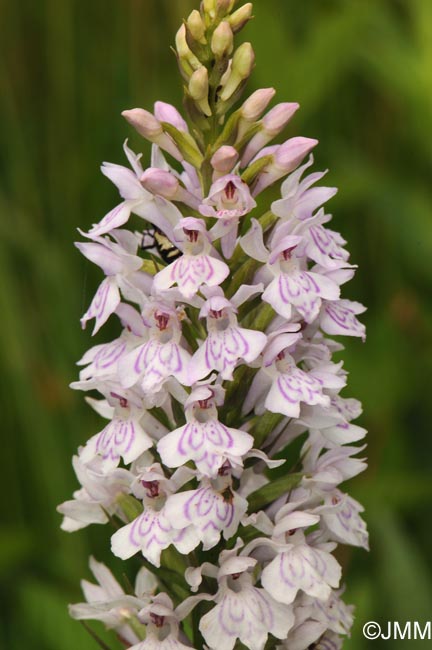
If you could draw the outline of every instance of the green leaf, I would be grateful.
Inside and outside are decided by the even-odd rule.
[[[186,422],[184,405],[179,402],[172,396],[171,401],[173,413],[174,418],[178,427],[183,426]]]
[[[225,280],[227,297],[232,297],[238,289],[242,284],[247,284],[251,282],[256,271],[259,268],[260,264],[259,262],[253,259],[249,258],[234,274],[228,281]]]
[[[250,512],[254,512],[263,508],[268,505],[281,496],[295,488],[299,485],[304,475],[300,473],[294,473],[272,481],[258,490],[252,493],[248,498]]]
[[[256,416],[251,419],[250,433],[253,435],[255,442],[255,447],[260,448],[267,437],[284,418],[282,414],[267,412],[260,416]]]
[[[242,180],[249,185],[251,185],[257,177],[263,170],[266,167],[273,161],[273,155],[266,155],[261,157],[257,160],[248,166],[241,176]]]
[[[199,169],[204,159],[203,155],[199,149],[195,141],[191,135],[178,130],[178,129],[171,124],[166,122],[161,122],[162,126],[165,132],[167,132],[172,138],[187,162],[188,162],[196,168]]]
[[[117,502],[125,515],[129,522],[133,521],[142,514],[143,510],[143,506],[141,502],[131,495],[127,494],[120,494],[117,498]]]
[[[241,115],[240,111],[236,111],[231,114],[226,123],[220,135],[216,141],[212,149],[212,153],[213,153],[222,146],[227,144],[231,145],[234,143],[237,131],[238,123]]]
[[[258,297],[255,309],[251,310],[243,317],[243,310],[240,311],[240,321],[243,327],[251,327],[258,331],[264,332],[275,317],[276,313],[270,305],[262,302],[262,300]]]

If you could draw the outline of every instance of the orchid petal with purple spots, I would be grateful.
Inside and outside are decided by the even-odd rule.
[[[95,324],[92,335],[96,334],[99,330],[106,322],[110,316],[114,313],[120,303],[120,294],[115,277],[108,277],[101,283],[88,309],[81,319],[82,328],[85,329],[86,325],[89,320],[95,319]]]
[[[99,433],[89,440],[81,452],[80,457],[85,462],[92,460],[96,455],[102,458],[101,470],[107,473],[118,466],[121,457],[127,465],[135,460],[145,451],[153,445],[152,439],[148,436],[140,425],[139,416],[134,418],[130,417],[126,419],[122,418],[115,418]]]
[[[197,292],[202,285],[212,286],[216,286],[222,283],[229,273],[229,267],[223,262],[207,254],[195,255],[184,254],[177,260],[172,263],[157,274],[154,280],[154,287],[158,292],[163,291],[176,284],[181,294],[187,299],[192,298]]]
[[[190,354],[174,341],[163,343],[153,338],[126,355],[119,364],[119,374],[123,386],[127,388],[133,386],[139,382],[144,391],[154,393],[160,390],[167,379],[172,376],[178,379],[181,383],[185,384],[187,380],[187,369],[190,359]]]
[[[331,302],[325,302],[322,311],[320,318],[320,323],[321,327],[325,333],[333,335],[340,335],[360,337],[364,342],[366,338],[366,329],[364,325],[357,320],[356,315],[363,313],[367,309],[359,303],[348,300],[338,300]]]
[[[242,457],[253,447],[253,437],[244,431],[228,428],[214,418],[202,423],[194,419],[185,425],[163,437],[158,443],[157,448],[163,462],[169,467],[179,467],[192,459],[201,474],[210,477],[216,477],[219,470],[226,460],[232,460],[234,464],[242,465]]]
[[[173,543],[184,553],[188,553],[195,548],[199,541],[193,530],[174,530],[166,514],[165,507],[161,510],[157,511],[147,505],[144,512],[128,525],[119,529],[111,538],[111,547],[114,554],[122,559],[127,559],[141,551],[144,557],[159,568],[161,552]]]
[[[234,591],[228,588],[224,590],[223,595],[216,606],[201,619],[200,630],[206,642],[211,650],[216,650],[222,647],[226,650],[232,650],[238,638],[249,650],[264,650],[269,633],[280,639],[286,638],[288,632],[294,623],[294,616],[290,608],[274,600],[265,590],[246,585],[238,591]]]
[[[229,486],[221,491],[216,490],[206,481],[198,489],[183,492],[170,496],[165,507],[167,517],[174,528],[183,529],[190,525],[194,527],[200,539],[203,543],[203,549],[208,550],[218,543],[222,534],[224,539],[228,539],[234,535],[241,519],[247,510],[247,501],[234,492]]]
[[[264,292],[262,298],[272,306],[276,312],[285,318],[290,319],[293,305],[308,324],[314,321],[319,313],[323,299],[336,300],[340,294],[339,287],[331,280],[320,274],[299,270],[294,270],[289,273],[282,272],[277,275]]]
[[[279,602],[289,604],[293,602],[299,590],[301,590],[309,595],[324,601],[328,599],[331,593],[331,588],[338,588],[341,576],[341,568],[337,561],[330,553],[310,546],[306,544],[299,544],[281,552],[264,568],[261,580],[264,588]]]

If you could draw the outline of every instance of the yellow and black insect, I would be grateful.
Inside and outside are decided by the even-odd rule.
[[[172,262],[182,255],[182,251],[178,249],[160,229],[156,228],[148,229],[143,231],[142,236],[141,250],[156,250],[162,259],[168,264]],[[149,240],[149,244],[145,242]]]

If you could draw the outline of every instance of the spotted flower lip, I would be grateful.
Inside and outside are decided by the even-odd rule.
[[[229,274],[229,267],[221,260],[216,257],[216,253],[212,246],[203,220],[190,217],[182,218],[174,230],[176,234],[176,240],[184,251],[181,256],[156,274],[153,285],[155,290],[160,293],[176,284],[184,299],[189,300],[194,297],[203,285],[212,287],[220,285]]]
[[[124,560],[141,551],[145,558],[155,566],[160,567],[160,557],[163,550],[174,544],[181,553],[187,554],[195,548],[199,540],[194,530],[186,525],[182,530],[178,531],[174,529],[168,519],[164,510],[157,510],[147,507],[143,513],[132,522],[115,533],[112,538],[111,548],[114,554]]]
[[[204,638],[211,648],[216,648],[221,644],[228,650],[233,649],[237,639],[253,650],[261,650],[264,646],[270,633],[278,639],[284,639],[294,622],[294,615],[288,608],[277,602],[264,590],[246,583],[240,591],[234,591],[226,587],[218,597],[216,606],[201,619],[200,628]]]
[[[192,384],[205,377],[213,370],[220,372],[223,379],[231,379],[233,371],[239,361],[243,360],[249,363],[257,358],[265,346],[267,339],[264,333],[240,327],[235,314],[236,308],[225,298],[217,295],[208,299],[200,311],[200,316],[206,316],[208,333],[208,337],[204,343],[193,356],[189,365],[189,383]]]
[[[180,530],[188,526],[192,526],[199,538],[203,543],[203,550],[208,550],[218,543],[222,534],[226,540],[231,538],[237,529],[240,521],[247,509],[247,502],[233,491],[228,482],[222,489],[213,486],[208,479],[203,479],[199,487],[195,490],[186,491],[173,495],[168,499],[166,509],[168,519],[173,527]]]
[[[135,413],[129,409],[120,407],[119,411],[130,411],[127,413],[122,413],[114,417],[102,431],[88,441],[80,454],[81,459],[85,462],[87,462],[96,456],[102,457],[102,471],[108,472],[119,464],[120,459],[123,458],[125,463],[129,464],[135,460],[145,451],[153,445],[153,440],[144,430],[140,424],[140,420],[143,414],[139,411]]]
[[[163,462],[169,467],[179,467],[190,460],[194,461],[197,469],[203,476],[216,477],[226,461],[238,466],[242,464],[242,458],[252,448],[254,440],[252,436],[244,431],[227,427],[219,421],[216,407],[212,403],[213,393],[203,387],[194,391],[188,400],[188,405],[185,410],[187,422],[184,426],[177,429],[162,438],[159,442],[157,448]],[[195,392],[196,401],[192,401],[192,397]]]
[[[278,554],[264,570],[262,576],[262,585],[279,603],[292,604],[299,589],[320,600],[326,601],[330,597],[332,588],[338,588],[341,575],[341,567],[330,553],[310,546],[306,544],[298,544],[290,549]]]
[[[185,116],[167,102],[157,101],[152,112],[141,107],[122,112],[125,119],[152,145],[148,165],[124,143],[128,166],[104,162],[101,172],[116,186],[122,200],[86,232],[76,248],[105,275],[81,320],[83,328],[92,320],[96,334],[112,316],[118,330],[111,339],[99,339],[79,360],[79,377],[70,387],[87,393],[86,401],[104,421],[79,448],[72,464],[80,487],[59,508],[62,529],[71,533],[92,524],[114,524],[110,548],[118,563],[136,556],[145,567],[138,572],[134,593],[126,593],[108,568],[92,559],[89,566],[97,582],[83,581],[85,601],[69,608],[74,619],[101,621],[129,650],[232,650],[239,645],[254,650],[276,647],[280,650],[339,650],[353,623],[352,609],[342,601],[342,571],[334,553],[339,543],[368,549],[368,536],[362,506],[346,492],[346,482],[366,469],[362,443],[367,431],[355,421],[361,414],[361,403],[343,393],[349,378],[342,359],[343,345],[330,337],[349,336],[365,341],[365,327],[359,320],[366,307],[346,297],[345,286],[356,272],[344,237],[330,227],[331,217],[325,208],[337,189],[321,185],[327,171],[311,171],[316,140],[302,135],[273,143],[300,106],[294,101],[270,104],[276,90],[262,87],[238,104],[256,61],[252,45],[246,41],[236,49],[233,36],[252,18],[252,2],[239,7],[233,0],[204,0],[187,18],[175,36],[177,60],[185,89]],[[279,196],[264,191],[279,183]]]

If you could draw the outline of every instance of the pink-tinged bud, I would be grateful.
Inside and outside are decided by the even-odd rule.
[[[230,12],[235,3],[235,0],[216,0],[215,4],[216,16],[219,18],[226,16],[227,12],[228,14]]]
[[[167,103],[161,101],[157,101],[154,106],[154,114],[157,119],[161,122],[166,122],[172,125],[180,131],[184,132],[188,132],[188,128],[187,124],[181,115],[175,107]]]
[[[273,154],[273,161],[262,170],[258,176],[252,194],[254,197],[278,180],[294,170],[308,153],[318,144],[319,140],[301,137],[295,137],[290,139],[281,145],[267,148],[262,150],[255,160],[257,160],[263,155]]]
[[[176,196],[180,184],[177,178],[172,174],[169,171],[157,168],[148,168],[142,175],[140,179],[142,185],[150,192],[171,200]]]
[[[137,132],[145,138],[151,141],[163,134],[163,129],[159,121],[149,112],[143,109],[136,108],[134,109],[126,110],[122,112],[122,116],[135,128]]]
[[[151,142],[159,146],[173,156],[177,160],[182,161],[183,157],[179,150],[169,136],[163,130],[161,123],[149,112],[143,109],[136,108],[136,109],[127,110],[122,112],[122,116],[136,129],[139,134]]]
[[[193,10],[189,16],[187,20],[187,26],[192,37],[198,42],[205,43],[205,25],[200,14],[198,10]]]
[[[222,58],[231,54],[233,50],[233,46],[234,38],[232,30],[228,22],[222,21],[215,30],[211,42],[211,49],[214,55],[218,58]]]
[[[269,142],[284,129],[286,125],[294,114],[299,109],[299,104],[295,103],[281,103],[270,110],[263,118],[261,124],[261,130],[251,139],[246,148],[242,157],[242,166],[246,166],[259,151]]]
[[[291,118],[298,109],[300,104],[296,103],[280,103],[270,110],[264,117],[262,121],[263,128],[265,132],[274,137],[283,130]]]
[[[257,121],[261,116],[274,96],[276,92],[274,88],[264,88],[256,91],[245,101],[241,108],[241,115],[243,119],[249,122]]]
[[[208,101],[209,86],[208,71],[205,66],[202,66],[193,73],[190,79],[188,88],[191,96],[205,115],[210,116],[212,113]]]
[[[232,28],[234,33],[236,33],[242,29],[252,17],[253,7],[252,3],[247,3],[234,12],[231,16],[228,17],[228,20]]]
[[[211,164],[216,173],[214,180],[221,175],[225,175],[231,172],[239,157],[237,150],[231,146],[226,145],[219,148],[215,153],[211,159]]]
[[[241,45],[235,52],[232,61],[231,71],[228,79],[220,94],[221,101],[227,101],[236,91],[241,83],[249,77],[254,65],[255,59],[254,51],[250,43],[246,42]]]
[[[280,146],[276,152],[275,156],[275,163],[284,173],[288,173],[297,167],[306,155],[318,144],[318,140],[310,138],[300,137],[295,137],[290,139]]]
[[[141,176],[140,181],[144,188],[153,194],[160,196],[170,201],[179,201],[184,203],[190,207],[197,209],[200,203],[198,199],[184,188],[176,177],[169,171],[158,168],[148,168]]]

